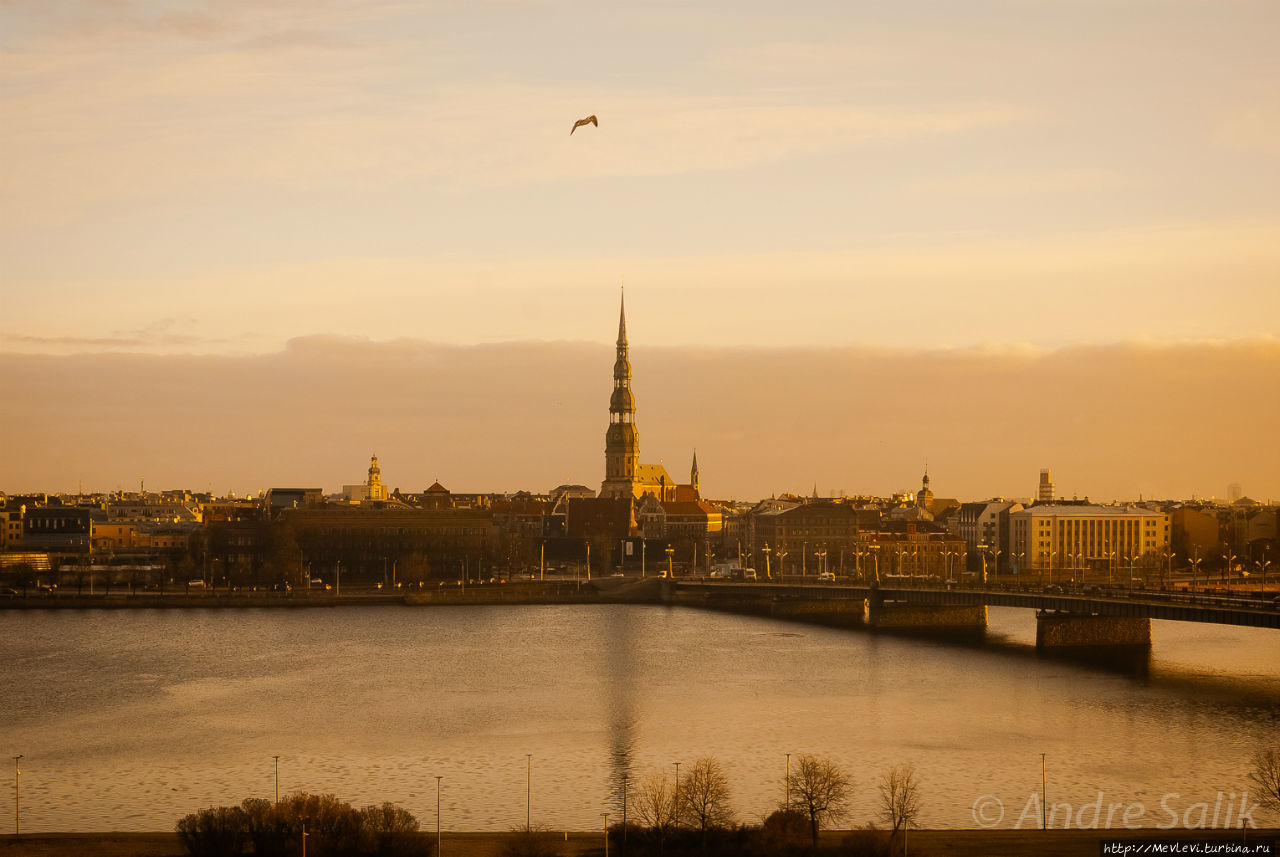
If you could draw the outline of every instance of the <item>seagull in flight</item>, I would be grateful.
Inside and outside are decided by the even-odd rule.
[[[570,131],[570,136],[579,127],[584,126],[589,124],[598,128],[598,121],[596,116],[593,114],[576,121]]]

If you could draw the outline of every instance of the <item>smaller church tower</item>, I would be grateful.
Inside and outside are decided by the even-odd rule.
[[[369,501],[385,501],[387,498],[387,490],[381,481],[380,470],[378,463],[378,459],[375,453],[371,458],[371,463],[368,473],[368,479],[366,485],[366,499]]]
[[[697,460],[696,448],[693,453],[690,480],[690,484],[695,498],[700,498],[700,493],[699,472]]]
[[[918,507],[928,509],[933,505],[934,495],[930,488],[930,481],[926,464],[922,481],[922,486],[916,497],[916,503]]]

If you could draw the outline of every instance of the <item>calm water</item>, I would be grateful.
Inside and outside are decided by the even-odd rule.
[[[273,755],[280,755],[280,791],[331,792],[358,805],[389,800],[411,809],[425,827],[435,828],[436,775],[443,775],[442,818],[445,829],[503,830],[525,824],[527,755],[532,753],[533,823],[555,829],[594,829],[606,810],[618,817],[617,783],[711,754],[729,773],[740,818],[757,821],[780,801],[786,753],[816,753],[836,760],[855,776],[854,824],[875,818],[877,774],[891,763],[915,762],[922,781],[925,826],[973,827],[973,802],[990,793],[1006,804],[1002,826],[1012,826],[1040,782],[1040,753],[1046,753],[1050,801],[1144,801],[1152,825],[1167,820],[1154,809],[1166,792],[1175,811],[1246,788],[1249,756],[1280,727],[1280,635],[1275,631],[1155,622],[1153,658],[1144,677],[1035,657],[1032,611],[991,609],[988,645],[965,647],[652,605],[240,611],[85,611],[7,612],[0,617],[4,685],[0,706],[0,756],[22,755],[22,827],[25,831],[163,830],[194,809],[274,794]]]

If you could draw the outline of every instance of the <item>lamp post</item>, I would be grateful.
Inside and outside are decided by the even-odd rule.
[[[532,829],[531,824],[531,754],[526,754],[527,758],[527,809],[526,832],[531,832]]]
[[[679,819],[679,784],[680,786],[679,774],[680,762],[675,762],[675,785],[673,807],[673,827],[677,827]]]
[[[306,857],[306,841],[309,835],[307,831],[307,825],[309,821],[309,818],[303,818],[301,821],[301,857]]]
[[[762,550],[762,551],[765,556],[766,572],[766,579],[771,579],[770,558],[772,551],[767,542]]]
[[[437,841],[436,857],[441,854],[441,805],[440,800],[442,775],[436,775],[437,785]]]
[[[1045,763],[1045,754],[1041,752],[1042,766],[1042,829],[1047,829],[1047,801],[1046,786]]]
[[[607,812],[602,813],[604,821],[604,853],[605,857],[608,857],[609,850],[608,821],[609,813]]]
[[[665,549],[668,559],[668,579],[674,579],[673,564],[673,559],[674,549],[669,543]]]
[[[20,831],[20,775],[19,760],[24,757],[21,753],[13,757],[15,765],[15,836],[19,835]]]
[[[627,801],[628,779],[624,777],[622,783],[622,811],[623,845],[623,857],[627,856]]]
[[[275,803],[279,805],[279,767],[278,765],[279,755],[273,755],[275,771]]]
[[[785,793],[785,801],[784,808],[788,810],[791,808],[790,801],[790,753],[786,753],[786,760]]]

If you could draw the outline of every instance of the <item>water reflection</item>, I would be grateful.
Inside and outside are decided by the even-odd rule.
[[[635,614],[631,612],[622,612],[606,623],[604,633],[605,677],[608,700],[609,738],[610,796],[618,819],[623,818],[626,784],[633,779],[632,768],[636,736],[636,718],[635,695],[637,691],[638,674],[635,668],[636,647]]]

